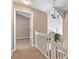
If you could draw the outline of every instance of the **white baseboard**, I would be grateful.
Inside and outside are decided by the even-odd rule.
[[[27,39],[31,37],[18,37],[20,38],[15,38],[18,39]]]
[[[50,59],[40,48],[34,45],[32,46],[36,47],[46,58],[47,56],[47,59]]]
[[[11,52],[11,56],[12,56],[14,51],[16,51],[16,49],[13,49]]]

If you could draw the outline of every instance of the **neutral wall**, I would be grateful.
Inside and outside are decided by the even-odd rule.
[[[63,24],[64,24],[63,28],[64,30],[63,35],[64,33],[63,38],[63,46],[67,51],[68,49],[68,11],[66,11],[65,14],[64,20]]]
[[[30,19],[21,15],[17,14],[16,15],[16,37],[17,39],[26,38],[30,38]]]

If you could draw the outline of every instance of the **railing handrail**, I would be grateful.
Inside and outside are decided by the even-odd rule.
[[[47,33],[44,33],[35,31],[35,35],[39,35],[42,36],[47,37]]]
[[[42,52],[46,54],[44,55],[47,55],[47,47],[46,49],[47,45],[47,33],[35,31],[35,46],[39,48],[39,50],[40,48]]]

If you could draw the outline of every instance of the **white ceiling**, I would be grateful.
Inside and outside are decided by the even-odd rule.
[[[31,2],[32,3],[27,5],[30,7],[34,8],[44,11],[46,11],[51,8],[52,5],[53,7],[53,0],[30,0]],[[68,9],[68,0],[56,0],[56,6],[59,7],[63,7],[65,11],[66,10]],[[25,5],[26,5],[28,4],[23,3],[23,0],[14,0],[14,2]],[[27,1],[28,0],[26,0],[26,1]]]

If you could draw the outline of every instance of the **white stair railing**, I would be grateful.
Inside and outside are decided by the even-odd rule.
[[[58,46],[54,39],[54,37],[55,33],[53,32],[49,33],[49,34],[38,32],[36,30],[35,35],[35,46],[41,50],[44,54],[45,55],[50,59],[66,59],[67,58],[66,51],[62,46],[60,47]]]
[[[64,59],[65,54],[64,53],[63,51],[57,48],[56,51],[56,59]]]
[[[47,54],[47,34],[45,33],[43,33],[35,31],[35,46],[41,50],[46,56]]]
[[[51,34],[50,32],[48,37],[50,40],[50,44],[51,48],[47,49],[50,51],[48,51],[48,55],[50,59],[67,59],[67,53],[65,52],[67,52],[62,46],[58,46],[54,39],[54,37],[55,33],[53,32],[51,32]],[[48,40],[48,42],[49,42],[49,41]]]

